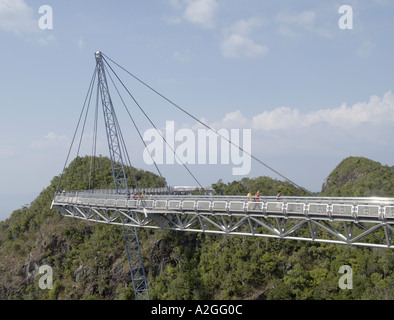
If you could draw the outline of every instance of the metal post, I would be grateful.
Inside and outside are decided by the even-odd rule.
[[[127,181],[123,163],[124,163],[122,155],[120,141],[118,133],[118,124],[109,91],[104,68],[101,52],[97,51],[96,54],[96,59],[98,76],[98,80],[103,110],[108,143],[111,162],[116,193],[119,193],[120,190],[127,191],[128,189]]]
[[[138,238],[137,231],[135,227],[131,227],[123,225],[123,232],[125,240],[126,248],[130,269],[132,275],[134,292],[135,294],[136,300],[150,300],[149,293],[147,288],[146,277]]]
[[[116,193],[118,194],[124,192],[125,196],[128,191],[128,187],[119,135],[119,127],[108,88],[101,51],[95,53],[97,68],[99,89],[101,94],[101,98],[110,156]],[[145,274],[137,232],[135,228],[128,227],[123,224],[123,231],[125,243],[132,279],[135,296],[136,300],[149,300],[148,286]]]

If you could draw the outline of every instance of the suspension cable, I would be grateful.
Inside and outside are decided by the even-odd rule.
[[[103,60],[111,70],[118,80],[122,85],[134,102],[138,107],[151,124],[160,135],[166,144],[172,151],[178,160],[184,167],[192,177],[197,183],[203,191],[205,194],[205,189],[198,180],[193,174],[183,161],[181,161],[181,160],[172,147],[167,141],[163,135],[157,128],[150,118],[143,109],[133,96],[113,69],[108,63],[104,57]]]
[[[97,70],[95,67],[91,80],[85,99],[77,124],[72,140],[67,156],[65,162],[59,181],[57,187],[57,191],[60,191],[60,187],[63,177],[64,172],[67,165],[76,136],[85,108],[89,96],[89,104],[90,102],[91,92],[92,92],[95,80]],[[78,150],[79,152],[79,147]]]
[[[134,126],[145,146],[146,147],[145,141],[143,139],[139,129],[129,111],[115,83],[114,82],[112,77],[105,65],[104,66],[111,81],[114,87],[117,92],[120,99],[121,99],[122,103],[126,110]],[[131,163],[130,158],[128,154],[127,147],[126,149],[123,137],[121,133],[119,123],[118,125],[122,141],[122,145],[124,145],[124,151],[126,155],[126,159],[128,160],[128,164],[130,167],[131,171],[137,190],[139,190],[139,187],[137,181],[133,172]],[[156,163],[154,162],[156,168],[160,176],[163,180],[165,180],[162,175]],[[117,124],[118,122],[116,118]],[[152,157],[152,161],[154,161],[153,159]]]
[[[99,89],[99,84],[98,82],[97,89],[96,99],[95,114],[94,119],[93,134],[93,138],[91,156],[90,166],[89,181],[89,190],[94,189],[95,168],[95,163],[97,144],[97,135],[98,129],[97,131],[98,125],[98,113]]]
[[[102,55],[120,68],[131,76],[136,80],[148,88],[159,96],[184,113],[196,121],[228,142],[250,157],[264,166],[284,179],[289,182],[294,186],[313,196],[315,196],[312,193],[297,184],[279,172],[250,153],[246,151],[241,147],[232,142],[229,138],[227,138],[197,118],[187,111],[165,96],[153,88],[149,85],[127,70],[120,65],[102,52]],[[108,64],[105,58],[104,61]]]

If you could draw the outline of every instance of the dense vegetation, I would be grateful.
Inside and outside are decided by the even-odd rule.
[[[357,157],[349,157],[341,162],[333,172],[329,176],[323,184],[321,195],[328,196],[346,196],[363,197],[386,196],[394,196],[394,167],[384,166],[377,162],[365,158]]]
[[[213,235],[138,229],[151,298],[158,299],[394,299],[394,251],[386,249],[376,249],[263,238]],[[10,218],[0,223],[0,299],[134,299],[121,228],[64,218],[56,211],[49,208],[60,177],[55,177],[47,188],[28,206],[14,211]],[[347,158],[329,176],[323,186],[322,195],[360,196],[375,195],[394,196],[394,170],[367,159],[359,158]],[[242,194],[259,189],[263,195],[275,195],[279,190],[285,195],[304,195],[301,191],[284,182],[265,177],[246,179],[225,184],[220,181],[212,185],[215,192],[223,194]],[[62,177],[61,188],[72,189],[83,189],[90,185],[86,171],[91,158],[75,158]],[[100,157],[95,159],[97,169],[94,182],[96,188],[111,188],[113,182],[110,164],[107,158]],[[343,265],[350,265],[353,270],[353,290],[342,290],[338,287],[339,269]],[[39,289],[39,267],[46,264],[52,267],[54,284],[51,290]],[[139,185],[148,187],[165,183],[161,178],[149,172],[134,170]]]
[[[291,196],[305,196],[309,195],[305,191],[295,188],[293,185],[286,181],[281,181],[277,180],[267,177],[260,177],[252,179],[248,178],[244,178],[239,181],[234,181],[225,185],[220,179],[216,184],[212,184],[212,188],[215,194],[230,195],[247,195],[249,191],[254,196],[257,191],[260,191],[260,196],[276,196],[280,191],[282,195]]]

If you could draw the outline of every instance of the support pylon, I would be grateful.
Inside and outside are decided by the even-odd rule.
[[[120,130],[109,91],[101,51],[95,52],[96,61],[96,65],[98,77],[98,83],[102,104],[107,137],[114,181],[116,193],[122,193],[126,195],[128,192],[128,187],[124,164],[120,134]],[[123,232],[133,285],[136,300],[149,300],[149,295],[147,282],[136,228],[128,227],[123,225]]]

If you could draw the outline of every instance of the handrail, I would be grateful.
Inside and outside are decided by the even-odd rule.
[[[279,198],[280,201],[301,201],[305,203],[310,203],[323,202],[332,204],[336,203],[373,204],[382,204],[387,205],[391,204],[394,205],[394,198],[384,197],[309,197],[287,196],[283,196]],[[126,193],[120,194],[111,189],[101,189],[94,192],[84,190],[76,191],[65,191],[55,194],[55,196],[60,195],[64,197],[84,197],[89,198],[112,199],[132,199],[134,194],[127,195]],[[217,201],[222,200],[235,200],[248,201],[247,196],[227,195],[180,195],[174,194],[168,195],[146,194],[146,199],[181,199],[183,200],[187,198],[192,199],[209,199]],[[270,200],[278,201],[278,197],[272,196],[260,196],[258,201],[262,202]]]
[[[260,197],[258,201],[250,201],[246,196],[229,196],[173,195],[151,195],[143,199],[133,199],[127,195],[78,192],[65,192],[60,195],[55,195],[54,204],[63,204],[92,206],[114,208],[122,208],[132,210],[141,210],[166,213],[177,212],[233,213],[238,214],[267,214],[292,217],[325,217],[332,218],[345,217],[355,219],[361,218],[378,220],[387,219],[394,220],[394,198],[358,198],[320,197],[283,197],[279,199],[275,197]]]

